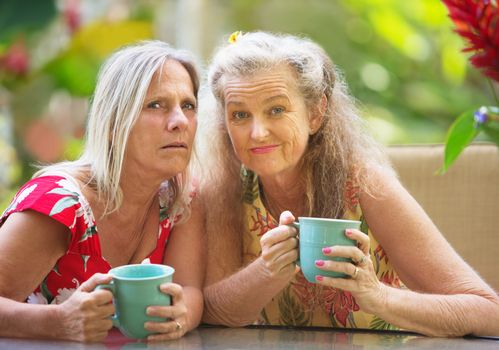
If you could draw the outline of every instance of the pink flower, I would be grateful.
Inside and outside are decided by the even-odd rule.
[[[29,66],[29,61],[28,52],[25,45],[23,41],[18,41],[11,46],[4,55],[0,56],[0,69],[12,74],[21,76],[27,74]]]
[[[66,2],[64,8],[62,12],[64,20],[67,26],[70,33],[73,34],[80,28],[81,24],[81,19],[80,0],[70,0]]]

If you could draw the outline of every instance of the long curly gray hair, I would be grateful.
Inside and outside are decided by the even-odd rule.
[[[390,168],[387,158],[379,145],[365,131],[353,98],[349,95],[346,83],[342,75],[322,48],[311,40],[290,35],[282,35],[263,32],[253,32],[240,35],[235,42],[220,47],[214,56],[208,71],[208,84],[210,91],[203,91],[204,111],[200,113],[200,132],[209,134],[209,153],[201,157],[205,162],[203,168],[209,170],[203,177],[206,182],[207,192],[211,194],[209,215],[217,215],[230,223],[241,225],[236,216],[242,216],[241,209],[234,203],[241,203],[241,185],[239,179],[241,164],[235,154],[225,125],[224,90],[226,77],[250,77],[256,73],[270,71],[274,68],[286,64],[294,71],[298,87],[310,110],[317,107],[325,97],[327,101],[322,124],[317,132],[310,136],[306,151],[300,164],[305,190],[306,212],[301,215],[334,218],[341,217],[344,211],[344,199],[347,180],[351,180],[359,189],[374,194],[374,185],[370,178],[370,169],[377,167]]]

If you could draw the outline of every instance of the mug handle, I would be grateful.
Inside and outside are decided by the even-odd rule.
[[[99,290],[103,289],[108,290],[113,294],[114,297],[115,293],[115,287],[113,281],[109,282],[111,283],[105,284],[101,284],[96,287],[95,290]],[[110,317],[114,327],[120,327],[120,324],[116,314]]]
[[[293,227],[297,229],[299,232],[299,226],[300,226],[299,222],[296,221],[288,225],[289,226]],[[298,258],[296,262],[296,265],[300,267],[301,269],[300,259],[299,261],[299,256],[298,254]],[[298,238],[299,240],[299,236],[298,234]]]

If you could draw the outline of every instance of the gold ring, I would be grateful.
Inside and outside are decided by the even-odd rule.
[[[178,331],[182,329],[182,325],[177,321],[175,321],[176,325],[176,331]]]
[[[352,276],[351,277],[352,279],[356,279],[357,276],[359,271],[359,269],[356,265],[355,270]]]

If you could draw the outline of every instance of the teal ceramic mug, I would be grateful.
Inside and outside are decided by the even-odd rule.
[[[113,278],[109,284],[98,285],[97,289],[106,289],[112,292],[113,296],[113,302],[115,306],[115,315],[112,317],[113,325],[119,328],[125,336],[133,338],[144,338],[153,333],[148,331],[144,327],[144,323],[148,321],[165,321],[165,318],[151,317],[146,315],[146,308],[149,306],[164,306],[171,305],[171,297],[159,290],[159,286],[164,283],[172,282],[172,278],[175,270],[171,266],[156,264],[135,264],[131,265],[126,265],[114,268],[109,271]]]
[[[355,246],[357,242],[346,237],[345,232],[346,229],[360,229],[361,222],[359,221],[308,217],[299,217],[299,222],[292,223],[299,231],[299,259],[298,263],[305,277],[309,282],[316,283],[315,276],[320,275],[330,277],[348,277],[347,275],[337,272],[320,270],[315,264],[316,260],[352,261],[351,259],[339,257],[329,258],[323,254],[322,249],[326,247],[341,245],[348,246]]]

